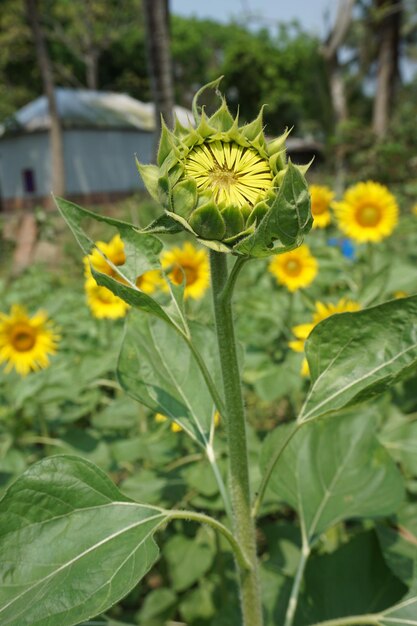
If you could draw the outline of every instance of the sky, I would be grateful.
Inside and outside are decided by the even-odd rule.
[[[233,18],[240,20],[245,13],[253,16],[251,22],[261,25],[272,25],[277,21],[286,22],[297,19],[304,29],[321,36],[327,31],[326,24],[326,13],[333,17],[338,4],[338,0],[170,0],[171,13],[188,17],[195,16],[201,18],[208,18],[226,22]]]

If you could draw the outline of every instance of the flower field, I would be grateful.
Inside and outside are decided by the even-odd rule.
[[[89,211],[60,198],[56,201],[62,215],[49,214],[50,227],[63,252],[60,266],[35,264],[16,277],[5,267],[0,282],[0,486],[0,534],[4,587],[0,594],[0,623],[9,625],[192,626],[293,626],[366,624],[392,626],[417,624],[417,296],[417,218],[411,200],[370,179],[356,182],[338,196],[325,176],[294,166],[285,159],[285,135],[268,144],[259,134],[261,119],[238,129],[223,100],[218,111],[176,142],[165,128],[159,152],[159,179],[150,165],[138,165],[154,198],[156,180],[164,189],[165,215],[158,204],[142,198],[108,211]],[[82,250],[62,232],[64,218]],[[143,223],[143,211],[152,218]]]

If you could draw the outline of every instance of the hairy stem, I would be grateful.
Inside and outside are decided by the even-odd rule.
[[[237,261],[228,281],[227,259],[225,254],[211,251],[210,255],[214,310],[223,382],[226,411],[224,415],[227,429],[229,457],[229,473],[233,518],[233,533],[251,567],[249,571],[243,570],[237,562],[239,578],[241,606],[244,626],[262,626],[263,622],[255,534],[255,526],[251,516],[246,428],[239,367],[237,358],[235,337],[231,304],[231,297],[238,272],[244,263]]]

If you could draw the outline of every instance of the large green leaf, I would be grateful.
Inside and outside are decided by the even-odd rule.
[[[397,412],[392,411],[387,422],[384,425],[379,437],[381,441],[390,452],[393,457],[402,467],[405,473],[409,476],[417,476],[417,420],[414,414],[409,417]]]
[[[397,513],[395,517],[384,524],[380,523],[376,525],[376,529],[378,537],[384,557],[388,565],[395,574],[410,587],[415,577],[414,567],[417,560],[417,504],[414,502],[406,502]]]
[[[212,398],[194,356],[182,337],[170,326],[157,319],[132,311],[127,322],[126,333],[119,360],[118,375],[121,386],[134,398],[155,412],[159,412],[178,422],[188,434],[204,447],[208,444],[213,421],[214,407]],[[195,324],[190,324],[194,343],[199,349],[212,376],[220,389],[220,375],[218,371],[217,344],[210,328]]]
[[[380,623],[384,626],[417,626],[417,583],[406,597],[402,601],[391,608],[385,611],[379,619]]]
[[[310,542],[328,528],[342,520],[354,517],[379,516],[395,513],[404,498],[403,478],[390,457],[374,436],[374,421],[368,414],[349,414],[330,421],[322,420],[306,425],[298,431],[277,462],[270,480],[270,488],[278,497],[298,511],[306,536]],[[266,440],[262,453],[262,464],[266,467],[274,451],[281,446],[289,427],[278,427]]]
[[[311,374],[311,387],[298,419],[303,422],[340,409],[354,402],[369,398],[383,391],[395,382],[408,375],[417,365],[417,296],[387,302],[363,311],[335,315],[323,321],[314,328],[306,343],[306,352]]]
[[[302,243],[303,236],[311,229],[312,221],[310,206],[310,198],[306,181],[304,177],[296,167],[290,161],[277,195],[271,207],[256,229],[254,233],[245,238],[235,246],[234,250],[242,254],[258,257],[265,257],[297,247]]]
[[[373,530],[358,535],[332,553],[313,556],[309,562],[305,571],[304,588],[296,618],[296,626],[303,626],[324,620],[340,618],[346,616],[374,613],[385,609],[401,599],[407,591],[407,587],[396,578],[384,562],[377,539]]]
[[[94,249],[98,249],[93,241],[85,232],[81,223],[86,219],[90,219],[107,224],[117,229],[123,241],[126,261],[122,266],[112,266],[118,279],[92,269],[92,273],[98,284],[104,286],[131,305],[161,318],[171,323],[170,317],[154,299],[136,287],[136,281],[139,276],[151,269],[160,269],[159,255],[163,245],[161,241],[151,234],[146,234],[141,232],[129,223],[92,212],[61,198],[54,198],[57,206],[73,233],[85,255],[91,254]],[[111,266],[111,260],[107,260]]]
[[[152,535],[167,519],[167,513],[159,508],[137,504],[121,494],[102,471],[89,462],[78,457],[56,456],[42,461],[29,468],[10,488],[0,503],[0,623],[4,626],[72,626],[103,612],[128,593],[146,573],[158,557],[158,549]]]

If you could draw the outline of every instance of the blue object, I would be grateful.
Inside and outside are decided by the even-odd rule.
[[[355,257],[356,250],[355,246],[351,240],[347,238],[338,238],[334,237],[328,239],[328,244],[332,246],[337,246],[341,251],[344,257],[353,260]]]

